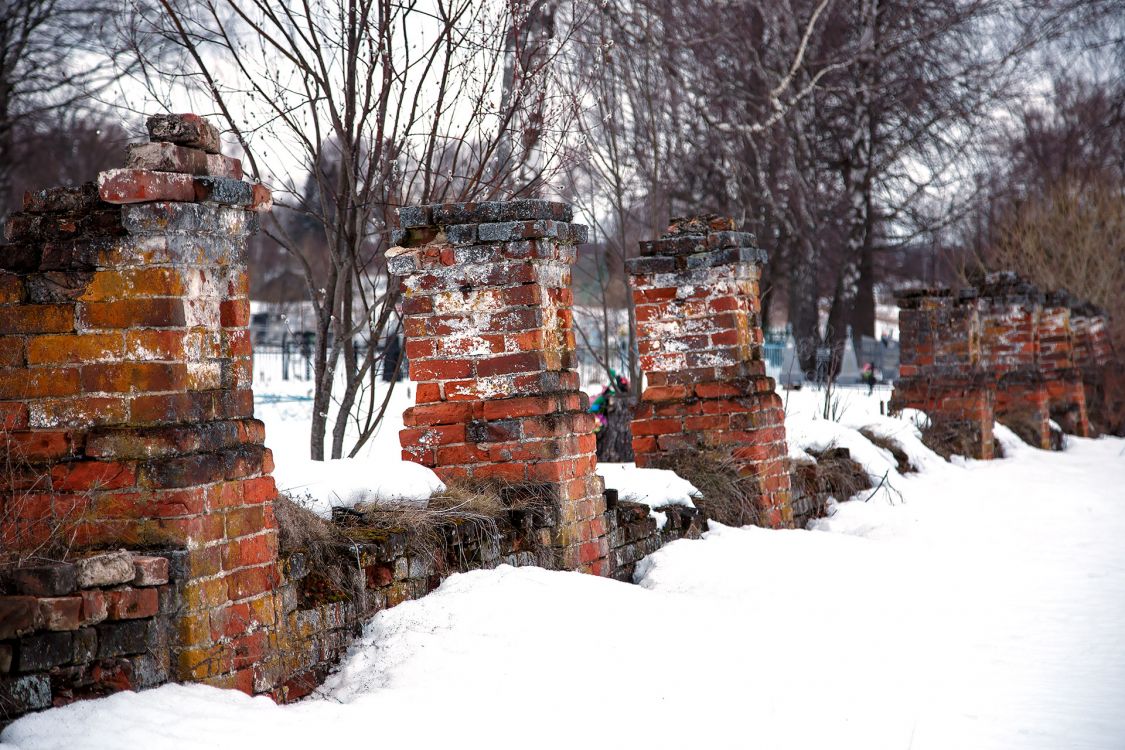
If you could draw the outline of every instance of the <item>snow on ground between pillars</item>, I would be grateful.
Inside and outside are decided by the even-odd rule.
[[[425,506],[431,496],[447,488],[430,468],[411,462],[403,461],[394,457],[341,459],[325,461],[290,458],[275,467],[274,476],[279,490],[323,518],[330,518],[333,507],[352,507],[361,503],[389,503]]]
[[[657,520],[658,528],[663,529],[667,521],[667,513],[658,512],[657,508],[672,506],[695,507],[693,498],[701,496],[699,491],[689,482],[669,470],[636,467],[635,463],[598,463],[596,472],[603,477],[606,489],[617,490],[619,500],[644,504],[650,507],[650,516]]]

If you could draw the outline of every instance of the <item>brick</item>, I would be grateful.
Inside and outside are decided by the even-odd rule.
[[[146,620],[120,621],[106,622],[96,626],[98,645],[98,658],[102,659],[147,652],[149,635],[150,621]]]
[[[161,172],[132,169],[114,169],[99,173],[97,181],[100,199],[106,202],[116,204],[125,204],[158,201],[174,201],[189,202],[195,200],[196,196],[192,178],[187,175],[169,172]]]
[[[48,597],[58,597],[72,594],[77,588],[76,568],[68,563],[50,563],[47,564],[27,566],[0,571],[0,587],[7,592],[29,596]]]
[[[40,612],[37,598],[30,596],[0,596],[0,640],[7,640],[33,631],[40,625]]]
[[[51,631],[65,631],[76,630],[81,622],[82,597],[78,596],[70,596],[68,597],[47,597],[39,599],[39,615],[44,629]]]
[[[249,325],[250,319],[250,310],[249,301],[245,299],[240,299],[236,300],[229,300],[223,301],[220,305],[220,322],[223,327],[244,327]]]
[[[103,621],[108,618],[108,611],[105,593],[99,589],[88,589],[78,592],[81,600],[81,619],[80,624],[84,626],[93,625]]]
[[[133,555],[133,563],[135,571],[135,576],[133,580],[133,585],[142,587],[166,584],[169,579],[169,565],[168,558],[157,556]]]
[[[187,385],[187,370],[183,364],[155,362],[123,362],[119,363],[93,364],[81,367],[81,380],[82,390],[87,393],[123,393],[147,391],[157,392],[183,390]]]
[[[196,148],[211,154],[219,154],[221,143],[218,130],[200,116],[194,114],[186,113],[184,114],[156,115],[149,117],[146,123],[151,140],[168,142],[192,148]]]
[[[115,462],[91,461],[79,461],[55,465],[51,471],[52,487],[57,491],[78,491],[111,490],[134,486],[137,479],[133,465]]]
[[[78,584],[82,589],[102,586],[112,586],[131,582],[135,575],[131,555],[126,552],[122,551],[95,555],[76,561]]]
[[[106,592],[107,611],[109,620],[116,620],[139,619],[155,616],[159,609],[159,599],[157,590],[153,588],[123,588]]]
[[[0,335],[31,335],[55,333],[67,333],[75,329],[74,305],[56,304],[26,304],[5,308],[0,316]]]
[[[21,638],[17,654],[16,670],[23,672],[38,672],[69,663],[73,652],[71,632],[46,632],[26,637]]]
[[[160,328],[181,328],[186,324],[185,305],[183,299],[165,298],[152,298],[150,299],[127,299],[108,302],[89,302],[80,304],[78,317],[80,327],[85,330],[96,329],[127,329],[137,327]]]
[[[54,364],[70,364],[119,359],[124,354],[124,336],[118,333],[110,334],[56,335],[39,336],[29,340],[27,346],[27,363],[31,365]]]

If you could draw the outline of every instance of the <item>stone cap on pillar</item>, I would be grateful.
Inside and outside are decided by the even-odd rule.
[[[391,232],[390,245],[400,247],[419,247],[434,244],[472,246],[540,240],[547,240],[566,245],[585,244],[588,240],[588,231],[584,225],[572,223],[573,211],[569,204],[538,199],[519,199],[508,201],[486,201],[405,206],[398,209],[399,227]],[[391,273],[409,273],[409,269],[401,272],[392,269]]]
[[[257,231],[257,214],[272,209],[272,193],[262,184],[245,182],[240,160],[220,154],[218,129],[196,114],[157,115],[148,119],[149,142],[129,145],[124,168],[101,171],[96,180],[76,187],[60,187],[26,192],[21,211],[11,215],[5,224],[5,238],[11,244],[0,249],[0,269],[20,272],[85,270],[99,265],[118,238],[128,235],[159,234],[173,239],[182,233],[239,236]]]
[[[734,219],[713,215],[673,218],[665,234],[658,239],[639,242],[641,257],[626,260],[627,271],[632,274],[668,273],[678,271],[740,263],[763,265],[768,262],[768,254],[757,246],[755,234],[738,230]]]
[[[981,298],[989,301],[1010,304],[1043,305],[1044,295],[1037,286],[1015,272],[1009,271],[990,272],[975,281]]]

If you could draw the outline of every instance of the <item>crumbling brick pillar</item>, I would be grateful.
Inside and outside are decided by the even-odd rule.
[[[1036,435],[1038,448],[1051,448],[1049,397],[1045,380],[1039,369],[1039,320],[1043,305],[1043,295],[1035,286],[1010,271],[987,274],[978,288],[981,323],[981,365],[995,380],[995,415],[997,420],[1017,429],[1026,438]]]
[[[980,325],[978,302],[975,290],[965,289],[956,294],[946,287],[898,291],[900,342],[900,378],[896,381],[890,404],[892,414],[906,408],[920,409],[929,417],[934,433],[942,442],[957,444],[966,455],[980,459],[994,458],[993,425],[993,394],[989,377],[981,370]]]
[[[791,492],[782,403],[772,379],[765,375],[758,281],[767,255],[755,246],[754,235],[737,231],[732,220],[711,217],[674,220],[663,238],[640,243],[641,256],[626,262],[635,304],[640,360],[647,382],[631,426],[637,466],[671,466],[680,452],[728,452],[741,474],[757,479],[757,507],[748,509],[749,519],[769,527],[786,527],[792,524]]]
[[[1069,296],[1065,292],[1055,291],[1045,295],[1038,323],[1039,354],[1038,365],[1047,390],[1050,415],[1067,433],[1085,437],[1090,435],[1084,388],[1080,372],[1075,365],[1073,348],[1074,344]]]
[[[1112,366],[1114,360],[1112,343],[1109,338],[1108,319],[1103,310],[1088,302],[1073,302],[1071,310],[1071,326],[1073,334],[1073,358],[1082,382],[1091,430],[1095,433],[1107,432],[1114,433],[1125,427],[1125,382],[1125,377]]]
[[[172,679],[202,681],[249,691],[268,688],[274,678],[267,654],[274,638],[273,587],[278,578],[276,530],[272,505],[276,495],[262,423],[253,418],[251,350],[245,244],[270,202],[266,189],[243,181],[239,161],[218,154],[218,131],[195,115],[154,116],[147,122],[152,142],[129,146],[126,168],[100,173],[96,184],[31,192],[5,226],[8,245],[0,247],[0,462],[5,473],[0,489],[0,549],[72,554],[88,549],[125,547],[168,554],[181,600],[175,609],[179,640],[171,645]]]
[[[549,541],[557,550],[560,567],[606,575],[607,544],[602,480],[596,474],[594,420],[573,368],[575,348],[572,320],[571,265],[576,259],[576,245],[585,241],[586,227],[571,223],[570,206],[538,200],[509,201],[405,207],[398,212],[401,227],[387,256],[390,273],[403,277],[405,348],[411,379],[417,382],[416,405],[406,411],[401,439],[404,458],[432,468],[444,480],[498,480],[517,493],[531,492],[545,499],[556,515]]]

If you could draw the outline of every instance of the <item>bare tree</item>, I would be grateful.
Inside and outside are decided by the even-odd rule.
[[[486,199],[539,191],[545,180],[564,163],[565,111],[573,105],[570,93],[552,82],[552,68],[567,35],[553,31],[557,2],[448,0],[402,3],[391,0],[313,0],[301,4],[254,0],[161,0],[162,15],[150,19],[154,31],[179,46],[189,66],[164,74],[204,89],[244,150],[253,174],[271,183],[280,204],[306,216],[322,231],[323,243],[311,245],[290,234],[284,223],[273,220],[266,230],[301,263],[316,319],[315,382],[310,452],[314,459],[354,455],[377,428],[391,394],[374,388],[380,340],[397,329],[398,283],[386,275],[384,259],[397,206],[415,203]],[[347,444],[349,426],[357,437]],[[313,189],[302,189],[307,177]]]

